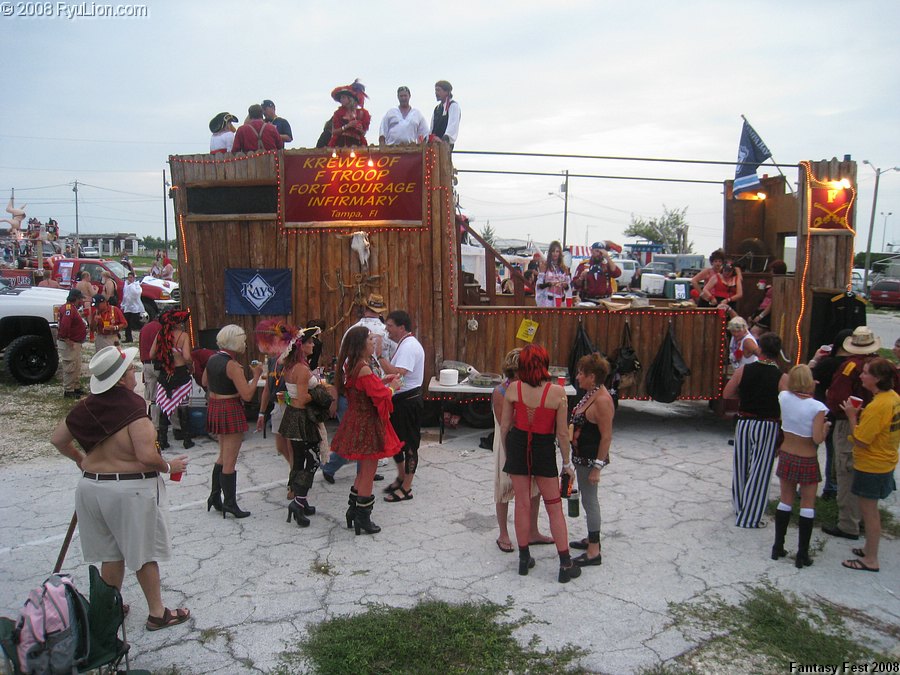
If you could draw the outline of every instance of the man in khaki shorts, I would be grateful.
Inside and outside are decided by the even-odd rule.
[[[83,474],[76,490],[76,511],[84,561],[101,563],[101,575],[105,582],[121,589],[126,565],[135,572],[149,607],[146,629],[156,630],[184,623],[191,615],[187,609],[168,610],[162,603],[158,561],[169,559],[171,550],[165,489],[161,473],[181,474],[187,466],[187,455],[164,460],[155,443],[156,433],[147,415],[143,398],[135,393],[136,381],[134,363],[137,348],[120,349],[111,345],[99,351],[90,362],[91,394],[77,404],[54,431],[51,441],[60,452],[74,461]],[[76,439],[82,449],[75,448]]]

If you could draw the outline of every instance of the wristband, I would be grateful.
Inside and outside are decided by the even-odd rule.
[[[263,418],[265,417],[265,413],[259,413],[258,416],[259,418]]]
[[[171,467],[169,463],[167,461],[166,463],[166,469],[165,473],[170,474],[171,474]]]
[[[574,469],[574,465],[570,460],[569,462],[564,464],[563,467],[565,469],[570,469],[568,468]]]

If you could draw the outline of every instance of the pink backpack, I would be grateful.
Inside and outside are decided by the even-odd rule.
[[[31,591],[21,611],[15,634],[19,664],[24,673],[76,673],[78,666],[86,661],[89,651],[89,641],[87,611],[87,602],[75,587],[68,575],[53,574],[40,587]]]

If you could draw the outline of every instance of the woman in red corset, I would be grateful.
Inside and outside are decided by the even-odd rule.
[[[364,86],[356,80],[352,85],[336,87],[332,92],[332,98],[341,105],[332,116],[332,134],[327,147],[337,147],[367,146],[365,135],[368,130],[371,118],[369,113],[363,106],[366,95]]]
[[[401,442],[390,422],[390,415],[393,410],[392,396],[400,383],[396,375],[387,375],[383,382],[369,367],[376,348],[376,337],[366,326],[357,326],[350,329],[343,338],[336,375],[337,391],[348,399],[348,410],[344,415],[331,443],[331,450],[347,460],[357,460],[359,464],[357,475],[349,496],[349,508],[346,515],[347,527],[354,527],[358,536],[362,531],[372,535],[381,529],[370,521],[374,503],[373,482],[378,460],[396,455],[401,450]]]
[[[504,402],[501,430],[507,457],[504,470],[511,478],[515,494],[515,530],[520,552],[518,574],[526,576],[535,563],[529,552],[530,512],[531,506],[530,493],[531,479],[535,481],[543,498],[550,521],[551,532],[560,558],[559,583],[567,583],[570,579],[580,577],[581,569],[573,564],[569,553],[567,528],[562,509],[554,439],[558,441],[562,455],[564,471],[572,481],[575,477],[567,426],[567,400],[564,387],[550,382],[548,352],[540,345],[529,345],[522,350],[519,358],[518,381],[507,389]]]

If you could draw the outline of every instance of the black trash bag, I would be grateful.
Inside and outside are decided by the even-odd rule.
[[[606,359],[609,364],[610,371],[605,383],[613,400],[615,408],[617,408],[619,396],[619,376],[616,370],[615,360],[608,358],[601,350],[596,347],[587,334],[582,323],[579,323],[568,365],[570,382],[576,391],[576,397],[581,398],[585,393],[577,384],[576,378],[578,361],[584,356],[596,353]]]
[[[691,372],[680,353],[675,341],[671,325],[670,325],[662,344],[646,376],[646,387],[647,393],[652,399],[660,402],[669,403],[677,399],[681,391],[684,380]]]

